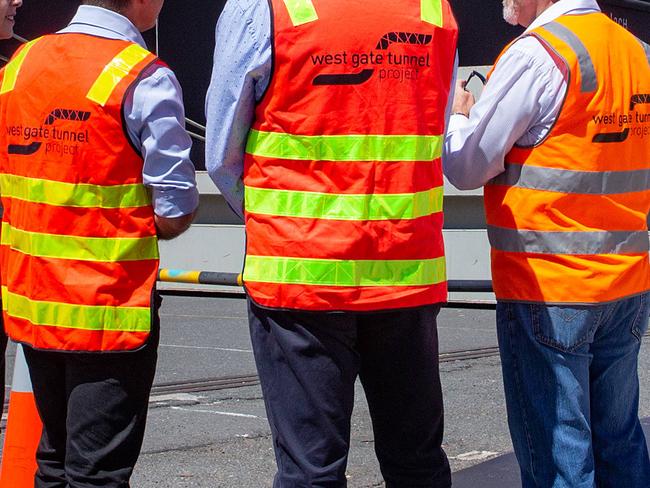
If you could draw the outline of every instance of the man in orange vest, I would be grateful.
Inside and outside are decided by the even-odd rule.
[[[505,0],[504,16],[508,22],[528,27],[499,57],[479,103],[458,86],[445,149],[445,171],[452,183],[463,190],[483,186],[489,239],[492,247],[492,278],[497,301],[497,324],[510,429],[524,487],[619,487],[640,488],[650,486],[650,459],[638,415],[639,387],[637,368],[641,339],[648,327],[650,275],[647,219],[650,199],[650,47],[601,13],[595,0]]]
[[[14,30],[16,10],[22,6],[22,0],[0,0],[0,39],[9,39],[13,36]],[[7,337],[4,332],[4,328],[0,326],[0,403],[4,403],[5,387],[5,355],[7,343]],[[2,320],[0,316],[0,325]]]
[[[436,318],[447,291],[442,233],[442,170],[440,157],[457,40],[457,26],[447,0],[326,1],[318,0],[256,2],[229,0],[218,23],[214,73],[207,101],[207,170],[233,209],[246,221],[247,242],[243,278],[248,296],[251,337],[274,442],[278,470],[273,487],[345,486],[355,380],[359,375],[368,400],[380,467],[388,487],[450,487],[449,464],[442,449],[443,411],[437,357]]]
[[[0,178],[3,208],[1,252],[2,302],[7,335],[23,344],[38,410],[43,422],[43,434],[37,453],[36,487],[71,486],[126,487],[142,445],[149,395],[155,371],[159,330],[158,309],[160,301],[155,289],[158,266],[157,238],[172,239],[190,225],[198,202],[193,165],[189,158],[191,142],[184,130],[184,113],[180,89],[174,74],[146,48],[140,32],[153,27],[164,1],[160,0],[85,0],[70,24],[56,35],[45,36],[25,44],[6,66],[0,90],[0,130],[3,150],[0,162]]]

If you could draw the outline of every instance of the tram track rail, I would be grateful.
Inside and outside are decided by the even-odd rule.
[[[259,385],[259,379],[257,375],[252,373],[242,375],[230,376],[164,383],[157,384],[153,386],[151,394],[153,396],[203,392],[224,390]],[[440,363],[456,361],[463,361],[498,356],[499,352],[498,347],[485,347],[479,348],[446,352],[439,355],[439,359]]]
[[[260,385],[259,377],[254,373],[247,373],[240,375],[232,375],[198,379],[184,380],[172,382],[161,382],[153,385],[151,393],[152,400],[155,401],[157,397],[187,393],[196,393],[227,390]],[[499,350],[497,346],[485,347],[443,352],[439,354],[439,360],[440,364],[457,361],[464,361],[495,357],[499,356]],[[6,413],[8,408],[8,402],[6,398],[3,407],[3,413]],[[650,337],[650,330],[644,335],[644,339]]]
[[[174,382],[160,383],[153,386],[151,396],[180,394],[183,393],[194,393],[232,389],[259,385],[259,377],[253,373],[248,374]],[[496,345],[489,347],[485,347],[445,352],[439,354],[439,360],[440,364],[457,361],[464,361],[495,357],[499,356],[499,349]],[[650,337],[650,330],[644,337]]]

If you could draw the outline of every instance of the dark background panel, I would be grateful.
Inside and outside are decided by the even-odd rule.
[[[502,3],[498,0],[450,0],[453,9],[458,22],[460,31],[459,46],[460,66],[492,65],[503,47],[523,31],[522,27],[513,27],[503,21],[502,14]],[[604,12],[642,39],[650,44],[650,0],[601,0],[599,3]]]
[[[604,11],[610,15],[610,17],[625,27],[647,43],[650,43],[650,0],[608,0],[599,2]]]
[[[502,18],[502,3],[498,0],[449,0],[459,25],[459,40],[458,49],[461,66],[475,66],[490,65],[494,62],[504,46],[522,32],[523,28],[508,25]]]
[[[201,124],[205,125],[204,108],[205,94],[210,80],[214,47],[214,27],[226,0],[197,0],[179,1],[169,0],[165,4],[159,23],[158,39],[160,56],[176,73],[183,88],[187,117]],[[459,53],[462,66],[492,64],[502,47],[521,32],[521,28],[507,25],[502,19],[502,5],[500,0],[450,0],[460,26]],[[79,4],[79,0],[26,0],[23,6],[18,12],[16,33],[28,39],[61,29],[70,20]],[[601,5],[605,11],[640,37],[650,43],[650,0],[602,0]],[[193,158],[198,168],[204,169],[203,154],[205,145],[194,138]],[[0,42],[0,54],[7,57],[19,46],[19,42],[12,40]],[[150,48],[154,51],[156,44],[155,31],[150,31],[144,34]]]

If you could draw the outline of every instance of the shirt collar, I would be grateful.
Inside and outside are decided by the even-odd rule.
[[[574,13],[585,13],[588,11],[600,11],[600,8],[596,0],[560,0],[552,5],[537,17],[526,30],[527,32],[553,21],[563,15]]]
[[[104,8],[93,6],[83,5],[78,8],[77,12],[67,27],[60,31],[60,33],[84,33],[96,35],[113,39],[121,39],[130,41],[138,44],[142,47],[147,48],[146,44],[142,36],[136,27],[132,24],[130,20],[118,13]]]

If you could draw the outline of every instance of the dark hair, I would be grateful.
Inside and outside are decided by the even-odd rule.
[[[123,11],[129,4],[131,0],[82,0],[81,5],[88,5],[106,8],[114,11],[119,12]]]

